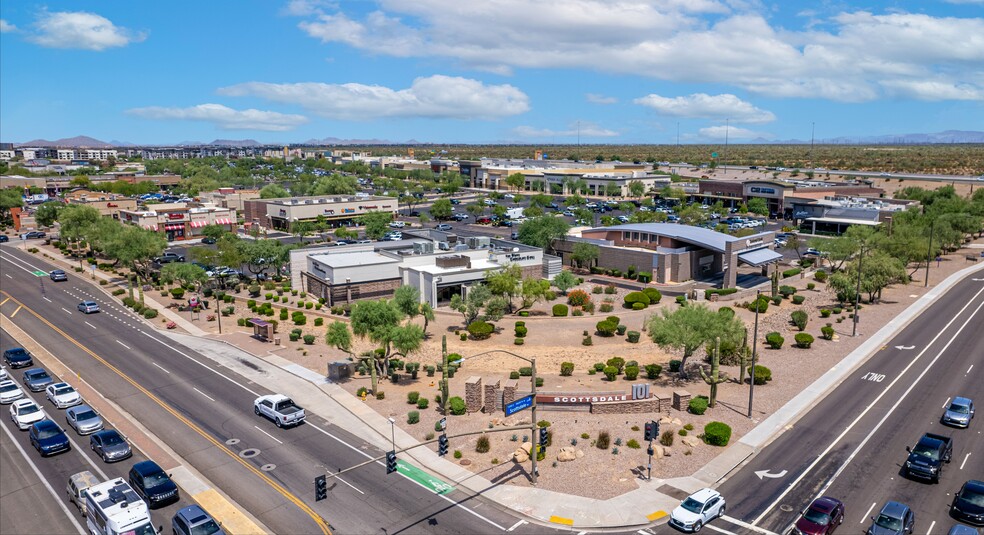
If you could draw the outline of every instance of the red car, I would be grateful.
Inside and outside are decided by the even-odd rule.
[[[479,224],[490,224],[492,223],[492,219],[490,217],[484,216],[476,219],[476,223]]]
[[[790,535],[827,535],[833,533],[837,527],[843,522],[845,511],[844,504],[835,498],[827,497],[819,497],[802,513]]]

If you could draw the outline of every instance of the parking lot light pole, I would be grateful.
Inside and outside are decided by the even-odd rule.
[[[756,294],[755,319],[753,335],[753,342],[751,368],[748,413],[748,417],[752,419],[752,410],[754,389],[757,348],[757,338],[760,303],[759,299],[761,291],[757,290]]]

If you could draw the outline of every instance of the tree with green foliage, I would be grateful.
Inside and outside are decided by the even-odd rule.
[[[210,224],[203,227],[201,231],[202,236],[210,238],[216,240],[216,241],[229,232],[224,225],[220,225],[214,224]]]
[[[749,200],[747,206],[749,212],[760,215],[765,216],[769,216],[769,209],[766,200],[763,198],[756,197]]]
[[[356,177],[343,175],[332,174],[327,176],[320,177],[314,181],[309,195],[314,196],[337,195],[350,195],[356,193],[359,187]]]
[[[262,188],[259,193],[259,198],[263,199],[284,198],[289,197],[290,193],[282,186],[278,184],[269,184]]]
[[[200,293],[202,285],[206,283],[208,280],[205,270],[195,264],[182,262],[175,262],[164,265],[161,269],[160,274],[161,281],[167,284],[177,282],[183,287],[194,286],[196,294]]]
[[[652,316],[648,321],[646,331],[654,343],[665,349],[679,350],[683,352],[680,368],[680,376],[686,379],[687,373],[686,368],[687,360],[699,349],[718,337],[723,341],[737,344],[741,341],[744,333],[744,326],[738,317],[720,314],[701,304],[694,304],[674,309],[662,309],[661,314]]]
[[[641,197],[645,194],[646,188],[645,184],[638,180],[633,180],[628,183],[628,188],[629,194],[633,197]]]
[[[519,293],[521,299],[521,303],[516,312],[528,309],[546,297],[546,293],[550,288],[550,282],[541,278],[533,277],[523,279]]]
[[[583,242],[576,242],[573,246],[571,257],[571,259],[578,268],[591,267],[594,261],[598,259],[600,254],[600,249],[597,245]]]
[[[79,260],[79,266],[82,267],[82,256],[79,246],[82,238],[89,233],[91,228],[103,219],[99,211],[95,207],[78,204],[72,204],[60,209],[58,213],[59,230],[61,239],[71,243]],[[115,227],[119,228],[119,223],[111,220]]]
[[[366,237],[375,240],[381,239],[387,231],[388,225],[393,219],[391,213],[373,211],[362,215],[357,218],[358,224],[364,227]]]
[[[518,232],[518,240],[522,243],[554,252],[553,241],[561,239],[565,236],[571,227],[561,218],[550,215],[544,215],[533,219],[529,219],[520,225]]]
[[[860,285],[861,293],[868,293],[868,302],[873,302],[881,297],[881,293],[884,288],[892,284],[907,283],[909,278],[904,265],[901,260],[894,258],[879,250],[869,253],[865,251],[865,256],[861,259],[861,281]],[[830,286],[836,290],[839,299],[843,301],[852,301],[857,288],[858,276],[858,261],[854,260],[847,263],[844,270],[833,274],[830,278]]]
[[[569,271],[565,270],[561,270],[554,278],[552,284],[560,290],[562,294],[566,295],[568,290],[578,285],[578,278]]]
[[[707,222],[709,218],[707,211],[703,210],[698,204],[690,204],[685,206],[684,206],[678,210],[679,223],[685,225],[697,226]]]
[[[505,180],[506,184],[515,190],[518,191],[522,190],[525,186],[526,178],[522,173],[513,173],[508,175]]]
[[[23,190],[19,188],[13,187],[0,190],[0,222],[7,222],[10,218],[10,209],[23,206]]]
[[[451,218],[453,213],[453,206],[450,200],[446,198],[441,198],[434,201],[429,210],[431,216],[437,220],[446,220]]]
[[[58,219],[59,212],[66,206],[63,202],[55,200],[57,201],[47,201],[38,206],[35,211],[35,220],[39,227],[52,227]]]
[[[489,289],[493,296],[500,296],[506,299],[508,311],[512,314],[513,310],[512,299],[520,292],[522,279],[522,268],[517,264],[511,263],[498,270],[489,270],[485,272],[485,286]]]
[[[120,229],[103,242],[103,253],[109,258],[114,259],[131,268],[137,277],[137,286],[139,290],[139,302],[144,303],[143,283],[149,276],[152,263],[154,258],[162,254],[167,245],[166,238],[160,233],[144,229],[134,225],[120,225]]]
[[[553,202],[551,196],[541,193],[540,193],[529,196],[529,203],[530,207],[537,207],[544,208],[548,206]]]
[[[504,313],[505,307],[502,303],[502,298],[497,302],[491,291],[485,285],[474,285],[469,288],[464,298],[457,294],[452,296],[449,307],[462,314],[466,326],[479,319],[494,321],[501,318]]]
[[[394,301],[380,300],[359,301],[353,305],[351,312],[351,330],[356,336],[370,341],[377,345],[377,350],[368,353],[369,363],[385,376],[389,375],[389,361],[395,354],[405,357],[419,350],[424,336],[424,331],[420,326],[403,322],[406,318]],[[374,392],[377,385],[373,384]]]
[[[237,247],[248,270],[256,277],[268,269],[275,268],[279,276],[282,266],[289,258],[290,249],[277,239],[258,239],[256,240],[238,240]]]

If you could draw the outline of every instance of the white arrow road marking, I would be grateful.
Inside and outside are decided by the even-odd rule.
[[[896,349],[903,350],[910,350],[915,348],[915,346],[906,346],[898,345],[900,346],[895,346]]]
[[[773,474],[768,470],[761,470],[753,472],[758,476],[760,480],[767,477],[771,479],[784,477],[783,476],[787,474],[787,470],[783,470],[777,474]]]

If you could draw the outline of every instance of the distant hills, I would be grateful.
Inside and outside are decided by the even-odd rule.
[[[13,143],[17,147],[52,147],[112,148],[146,146],[196,146],[251,147],[293,145],[306,146],[359,146],[382,145],[418,145],[423,143],[414,139],[402,142],[380,139],[345,139],[333,137],[318,139],[312,138],[300,143],[292,142],[272,142],[262,143],[252,139],[235,140],[227,139],[217,139],[207,143],[192,141],[183,141],[179,143],[139,144],[116,140],[106,142],[87,136],[83,135],[51,141],[42,139],[37,139],[21,143]],[[878,145],[919,144],[984,143],[984,131],[947,130],[942,132],[932,133],[890,134],[873,136],[844,136],[832,138],[819,138],[814,140],[816,144]],[[779,145],[810,144],[810,140],[793,139],[785,140],[773,140],[758,138],[743,144],[760,144]],[[489,145],[484,142],[476,145]],[[626,145],[638,145],[637,142]]]

